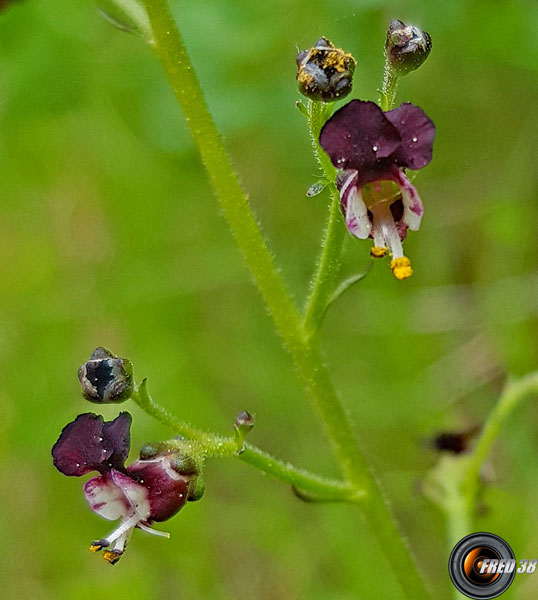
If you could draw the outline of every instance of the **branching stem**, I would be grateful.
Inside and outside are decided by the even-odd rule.
[[[306,329],[279,273],[246,197],[242,190],[220,135],[210,114],[184,45],[170,13],[166,0],[143,0],[151,25],[154,42],[152,46],[159,58],[185,115],[195,142],[208,173],[225,217],[275,323],[276,328],[292,358],[300,379],[312,401],[344,476],[355,493],[364,494],[364,499],[360,504],[367,523],[403,592],[408,599],[419,600],[429,598],[420,575],[366,458],[358,445],[348,416],[334,390],[320,352],[310,333],[312,326]],[[329,297],[334,281],[332,273],[334,262],[330,257],[333,248],[323,248],[328,260],[321,259],[316,279],[332,284],[312,287],[312,305],[325,307],[324,296]],[[255,465],[263,458],[263,453],[247,448],[243,454]],[[310,318],[306,322],[314,324],[317,318]],[[332,243],[336,243],[338,237],[335,232]],[[311,311],[314,316],[319,313],[317,308]],[[284,466],[278,464],[273,474]]]

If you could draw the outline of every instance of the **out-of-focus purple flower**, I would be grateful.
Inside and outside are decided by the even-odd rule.
[[[135,527],[156,535],[170,537],[167,533],[152,529],[152,522],[167,520],[184,506],[195,486],[198,473],[189,462],[189,469],[185,469],[185,459],[177,451],[167,450],[153,452],[145,458],[138,459],[128,467],[123,466],[129,452],[131,415],[124,411],[113,421],[105,422],[101,416],[90,413],[80,415],[65,427],[52,450],[53,463],[60,472],[69,476],[81,476],[93,471],[99,471],[99,475],[87,481],[83,486],[85,497],[93,511],[108,520],[120,520],[118,527],[105,538],[92,543],[91,548],[94,553],[103,549],[103,558],[113,565],[120,559]]]
[[[5,9],[9,7],[11,5],[16,3],[20,1],[21,0],[0,0],[0,12]]]
[[[372,256],[381,257],[389,251],[392,257],[391,266],[394,275],[399,279],[405,279],[413,274],[409,259],[403,255],[402,240],[406,237],[408,228],[414,231],[419,229],[423,213],[423,206],[417,191],[405,174],[404,169],[419,169],[430,163],[435,132],[435,125],[418,106],[406,103],[391,111],[384,112],[373,102],[353,100],[333,114],[324,126],[320,135],[320,144],[336,167],[340,169],[336,183],[340,193],[342,209],[349,232],[361,239],[373,238]]]
[[[440,452],[447,452],[455,454],[460,454],[468,451],[472,440],[477,436],[480,431],[480,427],[474,426],[462,431],[448,431],[437,433],[431,442],[434,449]]]

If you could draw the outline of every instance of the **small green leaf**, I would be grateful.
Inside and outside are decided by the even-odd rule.
[[[307,107],[299,100],[300,101],[297,101],[295,105],[296,107],[302,115],[303,114],[308,120],[309,116],[309,115]]]
[[[354,285],[365,278],[369,273],[373,265],[373,261],[370,261],[369,265],[366,271],[362,273],[354,275],[343,281],[337,288],[333,294],[328,300],[326,310],[333,303],[342,295]]]
[[[138,28],[132,24],[115,16],[115,15],[100,7],[98,7],[97,10],[100,15],[114,27],[118,30],[133,34],[139,34]]]
[[[99,0],[98,12],[112,25],[116,28],[122,31],[140,36],[148,42],[152,42],[153,38],[149,21],[146,10],[139,0]]]

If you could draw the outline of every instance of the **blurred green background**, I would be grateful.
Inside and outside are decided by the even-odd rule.
[[[400,599],[400,595],[362,521],[351,506],[301,504],[284,485],[233,459],[208,464],[206,497],[163,526],[173,533],[170,542],[137,532],[124,559],[114,569],[87,550],[89,542],[106,534],[112,525],[88,511],[79,480],[63,477],[51,466],[50,449],[64,425],[78,413],[96,409],[81,400],[75,371],[99,344],[133,360],[138,378],[147,375],[155,398],[198,426],[227,433],[239,409],[257,414],[253,442],[282,457],[327,474],[337,473],[327,445],[225,224],[160,65],[144,43],[109,26],[90,1],[30,0],[0,13],[0,367],[1,567],[2,598],[36,600],[113,598],[126,599]],[[323,344],[336,385],[437,598],[447,600],[452,592],[446,569],[448,553],[442,516],[420,493],[420,483],[437,458],[427,441],[437,431],[481,424],[508,373],[520,376],[538,365],[537,173],[538,125],[538,4],[533,0],[418,1],[344,0],[206,0],[172,0],[171,4],[216,119],[286,280],[298,301],[303,299],[317,254],[328,201],[326,194],[308,200],[304,193],[317,175],[303,117],[296,111],[295,52],[325,35],[358,58],[353,97],[376,99],[381,77],[384,33],[392,17],[422,26],[433,36],[433,53],[424,66],[401,83],[399,98],[421,105],[439,127],[433,162],[416,180],[426,208],[422,229],[405,241],[416,275],[404,283],[397,282],[384,262],[334,306],[324,323]],[[519,557],[538,557],[538,408],[529,401],[507,423],[491,457],[492,483],[486,488],[475,528],[503,535]],[[132,457],[145,441],[165,438],[169,432],[128,403],[121,406],[134,414]],[[369,243],[347,239],[342,277],[367,267]],[[538,576],[519,576],[505,598],[536,598]],[[118,407],[104,407],[105,417],[115,417]]]

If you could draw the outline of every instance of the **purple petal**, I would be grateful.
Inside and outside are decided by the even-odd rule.
[[[103,426],[103,417],[90,413],[86,413],[79,416],[65,427],[52,450],[53,462],[56,468],[65,475],[72,476],[81,476],[95,470],[99,470],[101,463],[111,455],[103,452],[101,441]]]
[[[102,447],[106,450],[109,457],[107,462],[111,468],[122,470],[130,448],[130,427],[132,420],[131,415],[127,412],[121,412],[117,418],[110,422],[104,422],[102,437],[103,437]]]
[[[54,465],[64,474],[70,476],[80,476],[95,470],[104,473],[112,468],[123,470],[124,462],[128,455],[130,438],[129,431],[131,420],[129,413],[123,412],[113,421],[104,423],[102,416],[91,413],[82,414],[64,428],[52,451]]]
[[[398,131],[401,138],[401,145],[394,153],[393,157],[398,166],[414,169],[421,169],[431,161],[435,134],[435,126],[420,107],[405,102],[399,107],[384,114]]]
[[[400,146],[400,135],[392,123],[386,118],[384,113],[375,103],[356,100],[352,100],[333,115],[323,127],[320,136],[320,144],[330,157],[334,165],[339,168],[360,170],[365,167],[373,167],[378,159],[388,157]]]
[[[109,475],[106,475],[93,478],[86,482],[83,488],[85,497],[92,510],[102,517],[108,520],[115,520],[121,517],[127,516],[132,510],[131,504],[120,487],[115,484],[113,478]]]
[[[175,459],[173,454],[147,460],[137,460],[126,469],[128,474],[134,477],[148,489],[150,506],[150,519],[154,521],[164,521],[171,517],[183,507],[187,500],[189,489],[190,477],[179,473],[173,469],[171,463]]]

